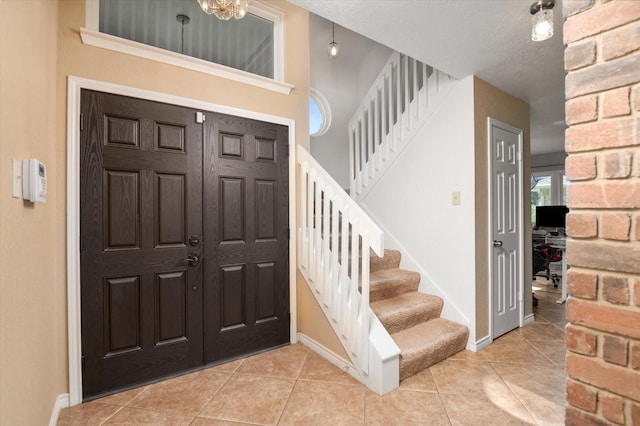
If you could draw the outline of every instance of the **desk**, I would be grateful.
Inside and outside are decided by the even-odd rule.
[[[545,238],[545,243],[551,245],[562,253],[562,261],[561,284],[561,298],[556,301],[556,303],[561,304],[565,302],[567,298],[567,271],[568,269],[566,253],[566,237],[562,236],[555,236],[547,235]]]

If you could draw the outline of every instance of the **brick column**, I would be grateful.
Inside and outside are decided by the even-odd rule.
[[[571,239],[568,244],[567,255],[571,269],[568,274],[567,331],[567,397],[566,424],[574,425],[629,424],[640,425],[640,0],[563,0],[566,82],[566,121],[569,127],[566,132],[565,147],[568,154],[566,172],[569,179],[567,232]]]

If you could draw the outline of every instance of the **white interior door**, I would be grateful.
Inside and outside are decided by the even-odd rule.
[[[519,326],[522,306],[522,249],[521,245],[522,229],[522,198],[521,194],[522,182],[522,131],[490,118],[489,125],[491,187],[490,192],[491,200],[490,233],[492,241],[491,254],[491,287],[492,335],[493,339]]]

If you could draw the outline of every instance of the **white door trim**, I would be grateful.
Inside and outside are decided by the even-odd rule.
[[[523,237],[524,213],[523,204],[524,202],[522,180],[523,180],[523,130],[512,126],[488,116],[487,123],[487,144],[489,200],[488,198],[489,209],[488,222],[488,232],[487,251],[492,254],[488,258],[489,266],[489,304],[490,308],[489,319],[489,330],[490,342],[493,341],[493,314],[494,310],[493,301],[493,280],[494,276],[493,265],[493,258],[494,252],[492,244],[493,238],[493,225],[492,221],[493,213],[493,188],[492,184],[493,168],[493,162],[491,145],[492,137],[492,127],[494,126],[518,135],[518,172],[520,176],[520,188],[518,200],[520,212],[518,219],[518,226],[520,230],[518,262],[519,269],[518,278],[518,303],[519,327],[525,326],[524,309],[524,242]]]
[[[82,89],[87,89],[171,104],[181,106],[226,114],[288,126],[289,130],[289,225],[290,229],[297,229],[296,221],[295,140],[295,120],[289,118],[266,114],[147,90],[110,83],[73,76],[69,76],[67,94],[67,278],[69,397],[70,406],[74,406],[82,402],[81,335],[80,263],[80,200],[79,195],[80,179],[80,94]],[[291,320],[290,325],[290,340],[292,344],[297,341],[296,270],[296,233],[292,231],[289,243],[289,283]]]

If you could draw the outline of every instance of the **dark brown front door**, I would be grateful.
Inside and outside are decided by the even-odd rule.
[[[83,372],[83,393],[86,398],[214,362],[289,342],[288,295],[288,189],[287,128],[271,124],[209,113],[204,125],[196,123],[196,111],[188,108],[83,90],[81,101],[83,128],[81,135],[81,304]]]
[[[268,123],[209,113],[205,122],[204,222],[218,225],[205,227],[205,241],[214,243],[205,245],[206,262],[204,271],[205,295],[205,363],[249,353],[289,342],[288,243],[288,145],[287,128]]]
[[[202,234],[202,198],[201,193],[202,129],[194,120],[195,112],[185,108],[95,92],[82,91],[81,106],[84,122],[81,138],[81,267],[83,391],[86,397],[202,364],[202,264],[191,265],[185,260],[191,253],[202,254],[202,245],[190,246],[188,237]]]

